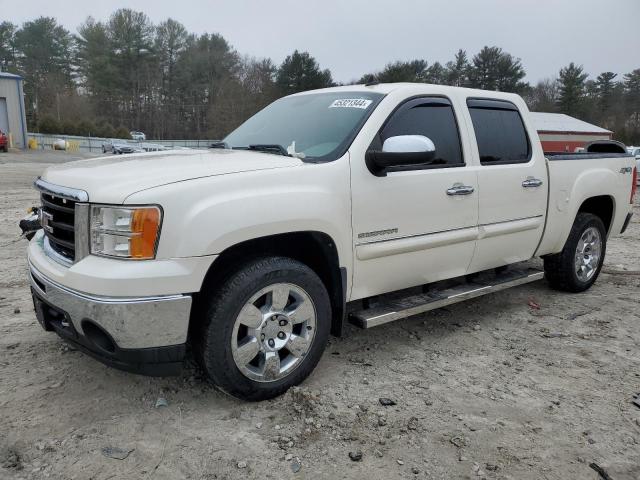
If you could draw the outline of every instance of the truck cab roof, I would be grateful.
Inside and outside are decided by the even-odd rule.
[[[291,96],[298,96],[307,95],[324,92],[374,92],[386,95],[393,93],[412,95],[443,95],[447,96],[462,95],[469,97],[489,98],[513,101],[516,99],[521,100],[521,98],[518,94],[496,91],[492,91],[434,84],[406,82],[399,82],[397,83],[386,83],[366,84],[346,85],[321,89],[313,90],[297,93]]]

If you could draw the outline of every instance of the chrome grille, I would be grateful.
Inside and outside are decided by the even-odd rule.
[[[41,193],[41,199],[42,203],[41,222],[45,235],[52,249],[59,254],[72,262],[75,261],[75,201],[48,193]]]

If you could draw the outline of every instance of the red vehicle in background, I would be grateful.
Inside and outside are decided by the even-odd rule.
[[[8,152],[8,138],[6,134],[0,130],[0,151],[7,152]]]

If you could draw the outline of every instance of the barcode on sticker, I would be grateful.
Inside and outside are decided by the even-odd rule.
[[[353,98],[351,99],[339,99],[334,101],[328,108],[352,108],[367,109],[372,102],[372,100],[364,99]]]

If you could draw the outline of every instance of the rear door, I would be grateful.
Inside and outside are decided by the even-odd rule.
[[[471,123],[471,131],[475,136],[480,166],[478,172],[479,200],[479,233],[476,251],[468,272],[473,272],[526,260],[532,257],[542,236],[545,220],[548,193],[546,160],[535,135],[533,144],[518,106],[508,101],[473,98],[467,98],[467,105]]]

